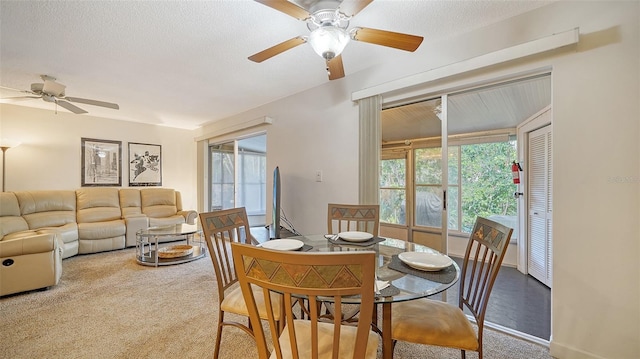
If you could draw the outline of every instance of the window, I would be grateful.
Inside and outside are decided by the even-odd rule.
[[[476,142],[463,141],[452,141],[453,145],[448,147],[448,230],[470,233],[477,215],[496,220],[517,215],[517,202],[513,196],[514,188],[511,177],[510,164],[516,157],[516,142],[491,139],[476,139]],[[424,227],[441,228],[442,218],[442,171],[441,148],[416,144],[413,149],[406,149],[413,152],[413,173],[408,174],[414,178],[414,188],[410,189],[415,197],[413,206],[415,227]],[[407,172],[405,158],[382,158],[380,173],[380,221],[384,223],[406,225],[406,178]]]
[[[503,142],[492,142],[460,146],[460,159],[459,163],[461,192],[459,209],[461,214],[459,221],[462,232],[469,233],[473,226],[476,216],[480,216],[488,218],[499,216],[517,216],[517,202],[513,195],[515,188],[512,181],[511,170],[511,162],[517,158],[516,149],[516,141],[507,141]]]
[[[247,215],[264,215],[266,212],[266,155],[263,153],[256,153],[242,150],[238,154],[238,199],[239,205],[246,207]]]
[[[380,169],[380,221],[386,223],[404,225],[406,224],[406,160],[403,158],[382,159]]]
[[[211,210],[227,209],[237,207],[245,207],[251,223],[253,216],[265,217],[266,212],[266,135],[259,135],[218,144],[210,145],[210,175],[211,181],[210,202]]]
[[[211,155],[211,210],[218,210],[231,208],[235,207],[234,185],[235,181],[234,177],[235,169],[234,152],[233,143],[227,143],[210,147]]]

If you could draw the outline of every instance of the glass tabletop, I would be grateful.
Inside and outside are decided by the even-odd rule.
[[[142,229],[137,232],[137,235],[141,237],[170,236],[177,235],[185,235],[194,234],[199,231],[197,224],[186,224],[182,223],[184,224],[179,224],[163,226],[151,227],[146,229]]]
[[[298,239],[306,245],[313,247],[307,252],[363,251],[375,251],[377,255],[377,264],[376,278],[381,281],[387,281],[391,284],[389,289],[381,291],[381,294],[392,293],[387,296],[376,296],[376,303],[397,302],[426,297],[443,292],[458,281],[460,274],[460,267],[452,260],[455,272],[448,276],[446,281],[442,281],[443,277],[436,272],[425,272],[419,273],[414,270],[399,271],[389,267],[394,257],[403,252],[429,252],[434,250],[426,246],[397,239],[387,238],[383,241],[369,246],[334,244],[321,234],[313,235],[291,237],[287,239]]]

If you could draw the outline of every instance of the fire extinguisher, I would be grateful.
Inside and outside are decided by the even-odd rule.
[[[519,184],[520,182],[519,172],[523,170],[522,169],[520,166],[520,164],[515,161],[513,161],[512,166],[512,171],[513,183],[515,184]]]

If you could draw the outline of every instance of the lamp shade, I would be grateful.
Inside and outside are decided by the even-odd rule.
[[[308,41],[316,53],[327,60],[331,60],[333,58],[340,55],[349,41],[349,35],[342,29],[332,25],[322,26],[314,30],[310,33]]]
[[[22,143],[16,140],[13,140],[5,138],[0,138],[0,147],[6,148],[10,148],[19,146]]]

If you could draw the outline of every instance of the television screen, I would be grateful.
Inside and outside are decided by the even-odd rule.
[[[272,223],[270,229],[270,238],[280,238],[280,216],[281,212],[280,205],[280,197],[281,187],[280,178],[279,167],[276,166],[273,173],[273,195],[272,218]]]

